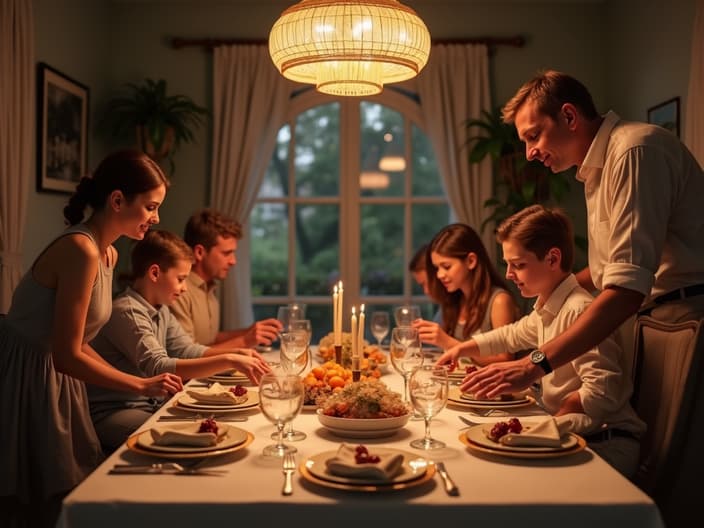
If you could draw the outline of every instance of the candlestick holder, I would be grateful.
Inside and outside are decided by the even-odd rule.
[[[357,382],[359,381],[361,376],[360,365],[360,358],[358,357],[352,357],[352,380],[353,382]]]
[[[335,358],[335,362],[340,365],[342,365],[342,345],[340,344],[335,344],[334,346]]]

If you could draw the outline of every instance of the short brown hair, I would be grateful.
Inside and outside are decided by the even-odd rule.
[[[192,249],[200,243],[207,251],[217,244],[217,237],[241,239],[243,234],[241,224],[217,211],[212,209],[202,209],[193,214],[189,219],[185,227],[184,234],[184,240]]]
[[[177,235],[168,231],[156,230],[150,230],[145,235],[143,239],[135,243],[131,252],[131,278],[134,279],[145,275],[150,266],[156,264],[165,271],[173,267],[181,260],[193,261],[193,253],[190,247]]]
[[[496,238],[500,244],[508,240],[514,240],[521,244],[525,249],[533,253],[540,259],[544,259],[551,248],[557,248],[562,252],[561,269],[567,272],[571,271],[574,261],[574,245],[572,224],[568,217],[562,210],[557,208],[549,209],[539,205],[532,205],[518,212],[503,221],[496,230]]]
[[[412,272],[421,272],[426,271],[426,257],[428,250],[429,244],[422,244],[417,250],[409,262],[408,270]]]
[[[503,121],[507,123],[513,123],[520,108],[529,100],[533,100],[537,102],[538,111],[556,120],[564,103],[571,103],[588,119],[595,119],[599,117],[591,95],[585,86],[578,80],[564,73],[553,70],[545,70],[524,84],[508,102],[502,108]]]

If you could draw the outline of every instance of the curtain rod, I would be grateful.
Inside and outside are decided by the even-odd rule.
[[[187,47],[201,47],[205,50],[211,50],[215,47],[226,45],[268,45],[268,41],[259,39],[210,38],[193,38],[173,37],[170,42],[173,49],[179,49]],[[491,48],[498,46],[507,46],[521,48],[525,46],[525,39],[522,35],[512,37],[486,37],[455,39],[445,39],[433,40],[431,44],[485,44]]]

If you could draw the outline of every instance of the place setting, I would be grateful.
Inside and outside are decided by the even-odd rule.
[[[432,479],[436,471],[435,465],[426,458],[410,452],[389,447],[357,445],[343,443],[335,450],[325,451],[309,457],[299,465],[299,471],[304,480],[323,487],[356,492],[385,492],[402,490],[419,486]]]
[[[476,408],[485,410],[492,409],[502,409],[500,410],[512,409],[530,406],[535,404],[535,400],[532,396],[523,393],[515,394],[504,394],[498,397],[489,399],[477,399],[470,393],[461,392],[459,387],[450,387],[448,395],[448,405],[452,405],[457,407]]]
[[[186,388],[183,394],[176,398],[173,407],[177,409],[213,414],[224,414],[255,409],[259,404],[259,394],[257,390],[239,385],[231,387],[216,382],[207,387]]]
[[[209,384],[216,382],[225,385],[251,385],[252,383],[250,379],[243,373],[233,369],[233,370],[226,371],[214,374],[202,379]]]
[[[157,425],[150,428],[136,433],[129,437],[126,442],[128,449],[137,453],[169,459],[181,459],[213,457],[243,449],[249,445],[254,439],[253,434],[243,429],[220,422],[213,418],[207,418],[201,421],[164,425]]]
[[[540,420],[535,417],[524,419],[514,417],[506,420],[493,423],[480,424],[472,425],[460,434],[459,440],[471,451],[475,452],[512,458],[536,459],[561,457],[573,454],[583,450],[586,446],[586,441],[580,436],[571,432],[561,432],[556,420],[552,417]]]

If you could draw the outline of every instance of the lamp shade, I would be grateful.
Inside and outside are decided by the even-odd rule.
[[[303,0],[286,9],[272,27],[269,37],[269,50],[273,62],[284,77],[300,82],[314,84],[319,92],[341,96],[366,96],[381,93],[384,84],[407,80],[417,75],[426,64],[430,53],[430,35],[424,23],[412,9],[395,0]]]

